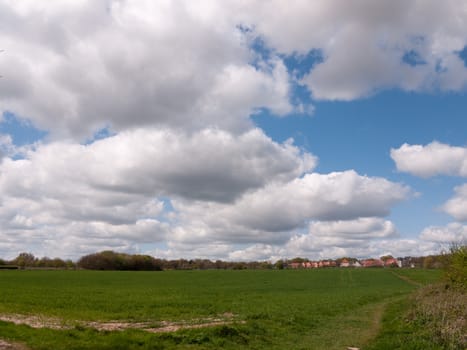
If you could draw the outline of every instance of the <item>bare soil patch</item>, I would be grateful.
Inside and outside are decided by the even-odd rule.
[[[11,322],[17,325],[25,325],[29,326],[33,328],[39,328],[62,329],[68,329],[73,327],[64,324],[64,322],[59,319],[47,317],[30,315],[12,314],[0,314],[0,321]]]
[[[93,328],[99,331],[122,331],[128,329],[138,329],[153,333],[175,332],[182,329],[204,328],[230,324],[236,322],[242,323],[245,321],[238,321],[233,313],[225,313],[216,317],[194,319],[174,322],[170,321],[150,322],[137,322],[113,321],[102,322],[94,321],[90,322],[82,321],[71,322],[62,320],[57,318],[30,315],[10,314],[0,314],[0,321],[11,322],[18,325],[26,325],[35,328],[46,328],[62,330],[67,329],[71,329],[77,326]],[[3,349],[0,342],[0,350],[4,350]]]
[[[8,342],[4,340],[0,339],[0,350],[27,350],[28,348],[21,344]]]

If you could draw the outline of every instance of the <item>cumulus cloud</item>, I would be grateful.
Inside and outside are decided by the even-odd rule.
[[[296,251],[305,254],[323,257],[334,257],[345,256],[349,252],[360,252],[357,256],[361,256],[363,250],[368,249],[370,242],[374,240],[393,237],[397,236],[397,231],[394,224],[390,221],[375,217],[368,217],[366,218],[359,218],[352,220],[326,221],[317,221],[311,222],[308,228],[308,233],[293,236],[286,244],[286,251],[291,252]]]
[[[465,222],[467,219],[467,184],[465,184],[455,188],[455,195],[445,203],[442,207],[443,210],[457,220]]]
[[[271,183],[254,191],[247,192],[232,204],[209,202],[174,201],[174,209],[180,212],[178,220],[183,226],[175,230],[172,239],[181,241],[202,242],[213,240],[248,243],[256,242],[267,243],[283,243],[288,240],[293,231],[302,228],[311,220],[347,220],[387,215],[393,205],[407,198],[411,191],[407,187],[381,178],[373,178],[359,175],[353,171],[325,174],[312,173],[285,183]],[[349,225],[346,229],[357,231],[367,225],[376,224],[370,219],[360,219],[353,227]],[[381,232],[390,232],[392,227],[385,227]],[[345,223],[341,223],[340,229],[344,230]]]
[[[0,88],[0,109],[30,120],[39,128],[50,130],[54,137],[70,137],[81,140],[106,127],[119,131],[142,126],[160,126],[193,130],[211,126],[242,132],[251,126],[250,115],[265,107],[278,116],[302,109],[300,100],[295,108],[290,101],[290,77],[281,57],[315,51],[321,52],[323,59],[304,75],[299,83],[306,85],[315,99],[350,100],[362,97],[388,87],[421,92],[428,89],[459,90],[465,87],[467,80],[467,69],[458,54],[466,45],[467,11],[465,4],[459,0],[444,1],[441,9],[436,1],[393,1],[389,3],[358,1],[346,4],[336,0],[311,3],[305,1],[271,2],[206,1],[196,5],[191,2],[115,1],[77,1],[72,4],[25,1],[21,2],[0,1],[1,43],[5,51],[0,60],[0,70],[5,73]],[[255,37],[262,38],[270,50],[268,55],[257,54],[250,43]]]
[[[163,242],[168,249],[154,252],[165,257],[279,257],[300,251],[333,256],[351,252],[380,251],[365,240],[381,240],[397,234],[393,224],[383,219],[394,205],[410,196],[408,187],[377,177],[362,176],[351,170],[326,174],[312,173],[318,159],[290,142],[276,143],[255,127],[250,117],[265,108],[275,116],[313,113],[314,105],[293,95],[292,84],[306,85],[314,99],[347,100],[360,98],[385,88],[460,90],[466,85],[467,72],[457,52],[466,46],[466,7],[456,0],[443,3],[394,1],[370,4],[366,1],[354,1],[351,5],[335,0],[311,3],[304,1],[222,1],[103,1],[45,2],[0,0],[0,41],[4,50],[0,58],[0,112],[8,112],[51,134],[49,140],[19,148],[9,135],[0,135],[0,225],[0,252],[29,247],[38,252],[60,251],[73,256],[102,249],[134,251],[143,243]],[[426,160],[421,159],[418,174],[425,176],[444,172],[466,176],[465,152],[445,145],[435,165],[448,170],[433,170]],[[318,51],[322,58],[299,77],[286,66],[284,58]],[[461,201],[445,208],[462,219]],[[403,145],[392,157],[402,157],[416,146]],[[95,135],[104,128],[110,134],[100,141]],[[264,50],[253,45],[258,38],[264,45]],[[309,226],[310,233],[301,234]]]
[[[257,128],[238,135],[215,129],[206,129],[196,133],[185,134],[175,133],[168,129],[140,129],[125,132],[85,145],[62,142],[40,144],[24,153],[25,158],[15,159],[6,157],[0,165],[0,190],[2,194],[0,210],[0,219],[3,229],[2,238],[11,237],[19,232],[44,239],[42,232],[48,237],[47,241],[64,239],[70,237],[97,237],[102,241],[116,239],[137,242],[156,242],[161,239],[160,232],[173,231],[171,227],[160,223],[159,219],[170,220],[170,209],[164,202],[164,198],[176,198],[190,202],[205,201],[226,204],[248,192],[262,187],[269,183],[286,183],[314,168],[317,159],[312,155],[301,151],[289,141],[283,144],[275,143]]]
[[[465,88],[467,80],[467,70],[458,54],[466,45],[467,9],[464,3],[458,0],[444,1],[441,9],[437,1],[401,1],[381,2],[353,1],[347,4],[337,0],[323,2],[289,1],[285,3],[278,0],[272,2],[255,4],[256,9],[248,18],[260,35],[264,37],[269,46],[281,52],[291,54],[297,53],[305,54],[313,49],[321,51],[323,60],[313,69],[306,74],[302,81],[310,90],[315,99],[348,100],[364,97],[386,88],[399,88],[410,91],[431,90],[436,87],[445,90],[457,90]]]
[[[403,144],[399,149],[391,149],[391,158],[395,161],[398,171],[407,172],[420,177],[429,177],[439,175],[467,176],[467,147],[456,147],[434,141],[426,146],[420,145],[415,145]]]
[[[390,221],[379,218],[371,217],[361,218],[348,221],[343,220],[337,221],[324,221],[312,222],[309,227],[309,234],[316,236],[331,236],[339,238],[358,239],[386,238],[397,234],[397,232],[394,224]]]
[[[391,157],[395,162],[398,170],[425,178],[438,175],[447,175],[465,177],[467,176],[467,147],[457,147],[444,144],[435,141],[425,146],[404,144],[399,149],[391,149]],[[467,183],[454,189],[455,195],[442,205],[441,209],[459,221],[467,221]]]
[[[317,159],[309,153],[304,153],[290,143],[280,144],[274,142],[258,129],[253,129],[243,134],[236,136],[220,130],[207,129],[194,134],[180,134],[167,130],[144,129],[126,132],[86,145],[58,142],[42,145],[35,150],[28,153],[27,158],[18,160],[7,159],[2,166],[0,184],[6,195],[31,197],[36,196],[58,198],[69,197],[79,192],[83,198],[90,190],[105,193],[105,197],[95,203],[128,201],[127,196],[177,195],[188,198],[228,201],[233,199],[249,189],[260,187],[272,180],[285,181],[292,179],[313,168]]]
[[[2,1],[0,5],[0,21],[4,25],[0,38],[5,51],[1,61],[3,70],[7,70],[0,88],[0,108],[33,121],[36,126],[51,131],[54,137],[63,136],[82,139],[105,127],[118,131],[134,127],[159,125],[185,129],[196,129],[212,126],[242,131],[250,126],[249,115],[259,108],[268,108],[278,115],[290,112],[288,74],[281,60],[276,57],[269,57],[254,66],[250,64],[254,55],[234,16],[228,15],[228,10],[213,1],[194,6],[189,2],[183,3],[140,1],[81,2],[56,4],[25,2],[19,3]]]
[[[229,255],[229,260],[236,261],[267,261],[267,260],[271,261],[278,260],[273,257],[277,254],[279,249],[275,247],[268,244],[255,244],[244,249],[240,249],[232,251]]]
[[[420,239],[431,242],[435,242],[448,244],[455,243],[463,243],[467,242],[467,226],[459,223],[451,223],[445,226],[430,226],[424,229],[420,235]]]
[[[410,256],[422,256],[430,254],[438,254],[440,251],[440,244],[433,242],[422,241],[418,239],[387,239],[365,240],[350,240],[346,242],[340,242],[336,240],[328,239],[323,241],[311,235],[293,237],[288,243],[283,251],[284,256],[298,256],[309,257],[313,259],[321,259],[338,258],[348,256],[360,258],[372,258],[390,255],[397,257]]]
[[[234,250],[228,257],[232,260],[266,260],[274,262],[280,259],[286,259],[294,257],[300,257],[318,260],[321,259],[335,259],[344,257],[369,258],[382,257],[380,256],[391,255],[395,257],[414,256],[423,256],[431,254],[439,254],[444,247],[440,242],[433,242],[417,239],[392,239],[358,240],[353,244],[340,244],[336,242],[322,241],[311,236],[305,235],[293,236],[284,246],[273,245],[257,244],[248,246],[241,249]]]

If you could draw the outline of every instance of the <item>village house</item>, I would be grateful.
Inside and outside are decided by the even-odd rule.
[[[288,263],[288,268],[293,269],[310,269],[332,267],[338,267],[348,268],[352,267],[356,268],[365,267],[363,268],[376,267],[402,267],[402,261],[391,257],[383,260],[381,259],[373,259],[373,258],[361,260],[343,258],[339,263],[339,258],[337,261],[329,259],[329,260],[312,261],[292,262]]]
[[[351,266],[350,262],[346,259],[343,259],[340,264],[340,267],[349,267]]]
[[[288,265],[288,266],[293,269],[297,269],[301,267],[301,263],[297,262],[293,262]]]
[[[360,268],[358,267],[362,267],[362,265],[358,260],[353,263],[353,267]]]
[[[384,266],[387,267],[400,267],[400,262],[394,258],[389,258],[384,261]]]
[[[383,261],[379,259],[366,259],[361,261],[362,266],[366,268],[371,267],[383,267],[384,265]]]

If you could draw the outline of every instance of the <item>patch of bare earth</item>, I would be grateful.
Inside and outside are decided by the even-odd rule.
[[[39,328],[62,329],[68,329],[73,327],[65,325],[60,319],[38,316],[31,315],[11,314],[0,314],[0,321],[9,322],[13,323],[17,325],[25,325],[29,326],[33,328]]]
[[[182,321],[172,322],[168,321],[152,322],[131,322],[117,321],[99,322],[95,321],[91,322],[77,321],[72,324],[56,318],[52,318],[36,316],[13,314],[7,314],[0,315],[0,321],[11,322],[18,325],[26,325],[34,328],[67,329],[71,329],[77,326],[93,328],[99,331],[122,331],[128,329],[138,329],[153,333],[173,332],[184,329],[204,328],[230,324],[234,322],[244,323],[241,321],[237,321],[235,315],[231,313],[225,313],[217,317],[194,319],[187,321]],[[0,347],[0,350],[4,349]]]
[[[8,342],[4,340],[0,339],[0,350],[27,350],[27,348],[21,344]]]

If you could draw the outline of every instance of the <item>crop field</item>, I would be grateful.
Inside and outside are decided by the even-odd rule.
[[[293,349],[345,349],[350,346],[365,348],[381,330],[381,321],[387,307],[404,299],[419,285],[436,280],[440,276],[437,271],[378,269],[323,269],[319,270],[246,270],[172,271],[150,272],[50,271],[0,271],[0,338],[26,349]]]

